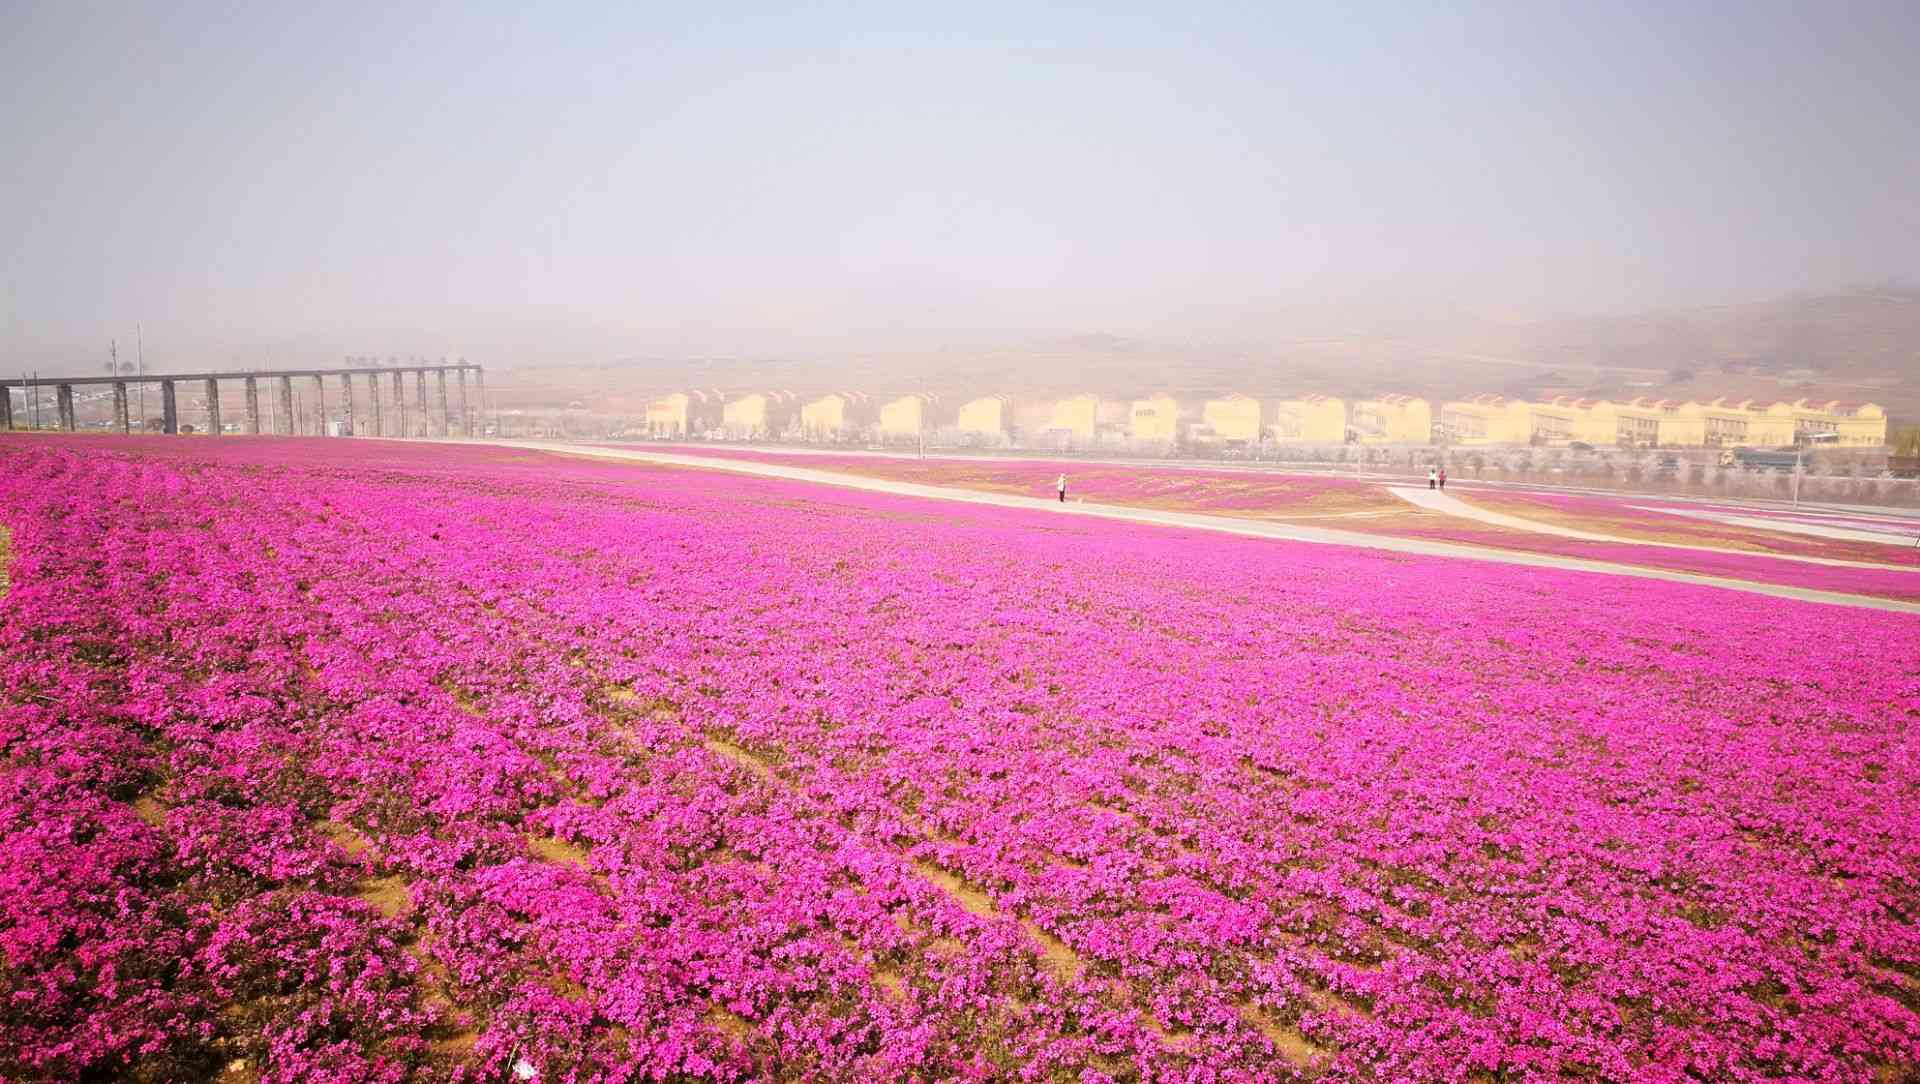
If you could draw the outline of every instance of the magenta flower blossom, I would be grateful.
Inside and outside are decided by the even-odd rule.
[[[1879,1081],[1920,1072],[1920,619],[1669,583],[1287,543],[477,447],[315,440],[48,439],[0,438],[0,523],[11,535],[10,585],[0,607],[0,1078],[268,1081],[1011,1080],[1140,1081]]]

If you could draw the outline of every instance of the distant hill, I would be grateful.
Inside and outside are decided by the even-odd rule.
[[[1519,329],[1515,345],[1540,360],[1602,366],[1719,368],[1772,375],[1807,369],[1821,378],[1848,381],[1912,378],[1920,369],[1920,288],[1884,287],[1747,304],[1662,311],[1608,318],[1546,322]]]
[[[1611,397],[1872,399],[1906,424],[1920,423],[1920,288],[1880,286],[1736,305],[1674,309],[1609,317],[1531,320],[1507,312],[1385,305],[1271,312],[1258,330],[1231,342],[1167,342],[1097,330],[982,348],[872,349],[799,357],[632,358],[598,367],[519,367],[500,387],[518,387],[530,405],[592,395],[601,407],[625,412],[640,408],[647,397],[673,388],[784,389],[806,394],[845,389],[887,394],[921,391],[963,398],[992,393],[1039,397],[1086,391],[1119,398],[1160,391],[1192,399],[1235,390],[1263,397],[1317,392],[1351,398],[1396,391],[1441,399],[1488,392],[1527,397],[1561,394]]]
[[[1670,310],[1607,318],[1549,321],[1517,328],[1491,346],[1575,372],[1613,373],[1600,389],[1617,393],[1640,383],[1641,392],[1689,398],[1721,394],[1875,400],[1908,421],[1920,420],[1920,288],[1874,287],[1746,304]],[[1629,378],[1628,370],[1642,370],[1638,381]],[[1646,384],[1652,372],[1665,375]]]

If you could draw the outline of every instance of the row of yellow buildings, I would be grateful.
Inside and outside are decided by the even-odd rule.
[[[723,393],[695,390],[661,396],[647,407],[646,430],[658,437],[711,436],[729,439],[911,439],[932,433],[991,443],[1015,440],[1039,447],[1089,447],[1111,444],[1215,443],[1229,446],[1265,443],[1341,444],[1565,445],[1571,443],[1652,447],[1773,446],[1807,442],[1869,447],[1885,444],[1887,419],[1877,404],[1801,400],[1766,403],[1750,400],[1677,401],[1663,399],[1603,400],[1564,398],[1530,401],[1487,395],[1431,405],[1427,399],[1393,394],[1353,401],[1320,395],[1268,400],[1234,393],[1192,404],[1164,395],[1127,400],[1084,394],[1051,401],[1021,401],[997,394],[950,405],[931,395],[909,395],[884,401],[858,392],[804,398],[787,392]]]
[[[1525,401],[1496,396],[1480,396],[1444,404],[1436,422],[1435,439],[1456,444],[1533,444],[1562,445],[1573,442],[1647,447],[1784,446],[1800,442],[1874,448],[1886,442],[1887,418],[1877,403],[1800,399],[1789,402],[1720,398],[1707,402],[1644,398],[1620,401],[1561,397],[1540,401]]]

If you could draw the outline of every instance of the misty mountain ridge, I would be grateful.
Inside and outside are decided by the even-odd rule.
[[[1227,340],[1181,342],[1099,329],[982,349],[872,350],[804,358],[633,358],[631,375],[659,392],[684,385],[739,391],[767,385],[806,394],[839,389],[891,393],[1058,395],[1088,391],[1119,397],[1158,392],[1198,397],[1237,391],[1264,397],[1317,393],[1353,398],[1395,391],[1442,399],[1490,392],[1526,398],[1573,394],[1596,397],[1873,399],[1905,418],[1920,418],[1920,288],[1889,284],[1745,303],[1667,309],[1613,316],[1531,317],[1509,310],[1387,304],[1286,311],[1285,326]]]

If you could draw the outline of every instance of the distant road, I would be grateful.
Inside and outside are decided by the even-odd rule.
[[[1194,529],[1243,536],[1315,544],[1338,545],[1432,557],[1443,557],[1691,584],[1817,603],[1920,614],[1920,602],[1901,601],[1550,555],[1497,550],[1452,543],[1365,534],[1304,525],[1238,519],[1200,514],[1076,502],[1060,503],[1049,497],[1025,497],[871,478],[759,461],[667,453],[600,445],[539,441],[449,439],[435,442],[462,444],[480,443],[559,454],[727,472],[821,484],[862,491],[1082,517]]]

